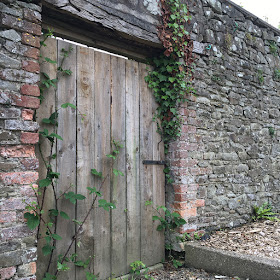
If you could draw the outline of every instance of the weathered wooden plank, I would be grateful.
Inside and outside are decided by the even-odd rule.
[[[140,168],[141,204],[141,259],[147,266],[154,264],[153,259],[153,254],[156,249],[153,245],[154,239],[153,241],[154,234],[152,217],[153,215],[153,210],[151,206],[145,206],[145,201],[153,201],[153,165],[145,165],[141,162],[144,160],[153,160],[153,133],[152,96],[145,82],[144,78],[147,74],[146,65],[141,63],[139,65],[140,73],[139,77],[140,91],[140,153]]]
[[[110,126],[111,96],[111,84],[110,61],[110,55],[99,52],[95,52],[95,86],[94,90],[95,94],[95,129],[94,133],[95,137],[94,146],[95,151],[94,168],[102,172],[105,177],[110,173],[110,166],[111,160],[105,156],[111,152]],[[96,208],[94,211],[94,250],[95,254],[94,265],[94,272],[99,273],[100,279],[104,279],[110,276],[111,257],[110,250],[111,245],[110,226],[110,213],[101,208]],[[106,180],[102,188],[103,198],[110,202],[110,174]]]
[[[83,47],[77,47],[77,107],[81,113],[86,115],[82,121],[82,116],[79,115],[77,119],[77,183],[77,192],[87,197],[86,200],[80,201],[77,202],[77,211],[76,216],[78,221],[82,221],[91,208],[93,195],[89,195],[88,187],[93,187],[93,175],[91,175],[91,170],[93,167],[95,155],[94,152],[94,125],[95,121],[94,114],[94,63],[94,50]],[[79,260],[85,260],[94,255],[93,238],[93,211],[92,211],[85,223],[80,234],[78,236],[76,250]],[[85,279],[85,272],[83,268],[76,268],[76,279]],[[89,268],[92,273],[93,271],[93,264],[91,261]]]
[[[139,102],[139,74],[138,63],[130,60],[126,61],[126,138],[127,182],[127,267],[132,262],[140,259],[140,250],[141,246],[140,231],[140,218],[141,214],[140,209],[140,192],[139,169],[140,160],[139,155]]]
[[[165,176],[163,172],[165,165],[153,165],[153,182],[152,186],[153,198],[153,202],[154,206],[165,206]],[[153,245],[155,249],[153,252],[153,262],[154,264],[162,262],[165,258],[165,239],[163,230],[160,232],[156,230],[157,226],[159,225],[159,221],[154,221],[152,225],[153,235],[152,239],[154,240]],[[164,144],[159,133],[157,131],[157,126],[156,122],[152,122],[153,136],[153,141],[152,145],[153,149],[153,156],[154,160],[158,160],[161,161],[165,159],[164,148]],[[151,89],[149,89],[149,94],[151,99],[152,105],[152,115],[154,116],[156,112],[158,105],[156,102]],[[160,211],[164,214],[162,210]],[[152,214],[155,215],[155,212]]]
[[[62,193],[70,191],[76,192],[76,110],[68,107],[68,108],[60,110],[58,120],[59,124],[57,134],[61,136],[64,140],[58,140],[57,145],[57,170],[61,175],[57,185],[57,189],[58,193]],[[63,103],[69,103],[76,104],[76,46],[62,41],[58,41],[59,63],[62,61],[63,57],[61,54],[62,47],[66,50],[73,49],[69,55],[65,60],[63,65],[63,69],[69,69],[73,72],[71,76],[61,76],[58,83],[57,90],[57,104],[59,109]],[[63,239],[57,242],[57,250],[55,250],[57,254],[64,254],[71,242],[71,238],[75,233],[75,224],[58,216],[58,225],[57,232]],[[71,219],[75,219],[75,205],[69,202],[69,200],[63,199],[58,200],[58,206],[60,210],[65,212],[69,215]],[[62,279],[69,279],[73,280],[73,275],[75,275],[75,266],[69,263],[70,270],[63,272]],[[75,253],[75,245],[70,249],[70,254]]]
[[[126,274],[127,273],[126,260],[126,206],[126,172],[125,145],[126,127],[125,129],[126,121],[125,104],[126,100],[125,89],[125,59],[111,56],[112,94],[112,100],[111,123],[112,121],[111,130],[111,138],[122,143],[125,147],[121,149],[114,167],[123,172],[125,176],[119,176],[117,177],[113,175],[112,179],[111,200],[115,203],[117,208],[112,211],[112,225],[111,238],[112,242],[111,246],[111,270],[114,276],[114,277]]]
[[[52,125],[42,123],[42,118],[49,118],[51,114],[55,111],[56,106],[55,105],[56,98],[55,97],[55,89],[52,87],[45,91],[43,103],[42,104],[37,112],[36,117],[37,122],[40,124],[40,132],[46,128],[50,131],[54,130]],[[47,46],[41,48],[42,61],[41,64],[41,72],[45,72],[49,75],[51,79],[55,79],[57,71],[57,65],[49,63],[43,60],[44,57],[47,57],[55,61],[57,60],[57,43],[56,39],[48,38],[45,42]],[[44,163],[42,155],[48,162],[51,150],[50,142],[44,137],[40,136],[40,146],[42,154],[40,153],[38,145],[36,148],[36,154],[39,161],[39,176],[40,180],[46,178],[47,170]],[[49,256],[43,256],[42,252],[42,248],[45,244],[45,240],[39,237],[38,244],[38,254],[37,271],[38,279],[43,279],[43,276],[46,271],[48,264]],[[48,209],[53,209],[55,204],[54,205],[54,200],[53,191],[50,185],[45,191],[44,206],[45,213],[43,215],[44,220],[47,221],[48,219]],[[38,233],[42,236],[45,236],[46,229],[43,223],[40,227],[40,232]],[[56,169],[56,163],[53,159],[51,163],[55,171]],[[54,147],[53,152],[54,154],[56,151],[56,147]],[[44,80],[43,75],[40,80]],[[43,193],[43,189],[41,192]]]

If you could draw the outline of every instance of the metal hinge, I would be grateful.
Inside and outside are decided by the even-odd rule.
[[[143,160],[143,164],[148,165],[164,165],[167,163],[165,161],[153,160]]]

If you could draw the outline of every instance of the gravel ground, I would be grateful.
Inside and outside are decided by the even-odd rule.
[[[225,280],[234,280],[232,279],[239,280],[246,280],[238,277],[230,277],[221,275],[213,274],[208,273],[203,270],[200,270],[192,268],[187,268],[181,267],[183,268],[175,269],[165,269],[150,273],[150,274],[154,279],[159,280],[171,279],[174,280],[180,280],[184,279],[191,280],[216,280],[220,279]]]
[[[200,244],[206,246],[220,249],[228,251],[233,251],[246,254],[249,254],[272,258],[280,259],[280,222],[274,222],[267,220],[251,223],[237,228],[218,231],[210,235],[210,238],[204,241],[200,241]],[[230,280],[236,279],[241,280],[247,280],[237,277],[233,277],[211,274],[201,270],[190,268],[182,267],[178,269],[174,269],[170,264],[165,265],[165,269],[150,273],[151,276],[156,280],[160,280],[171,279],[175,280],[179,279],[198,280],[215,280],[219,279]]]

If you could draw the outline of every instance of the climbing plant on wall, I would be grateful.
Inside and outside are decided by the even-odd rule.
[[[195,92],[192,86],[194,59],[192,51],[193,47],[189,32],[185,29],[191,17],[188,11],[187,5],[182,3],[178,0],[161,0],[161,5],[162,23],[158,29],[158,35],[165,49],[164,53],[150,59],[150,63],[153,67],[153,70],[149,72],[145,79],[149,87],[153,89],[155,99],[159,106],[154,117],[158,119],[158,131],[161,135],[165,146],[165,153],[167,153],[170,142],[176,139],[180,135],[181,127],[181,121],[178,109],[181,104],[189,99],[187,97]]]

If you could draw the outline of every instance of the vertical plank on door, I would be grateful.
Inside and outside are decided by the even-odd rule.
[[[93,194],[89,195],[88,187],[94,187],[93,182],[93,175],[91,175],[91,170],[93,167],[95,155],[94,152],[94,125],[95,121],[94,114],[94,57],[94,50],[83,47],[77,47],[77,107],[81,113],[85,114],[83,121],[81,115],[78,115],[77,122],[77,192],[83,195],[87,198],[81,201],[77,201],[77,212],[76,214],[78,222],[84,219],[91,207],[93,199]],[[76,251],[78,260],[87,260],[90,256],[94,257],[93,246],[93,210],[82,227],[82,231],[78,234]],[[85,269],[76,267],[76,279],[85,279]],[[93,264],[91,261],[89,268],[92,273],[93,271]]]
[[[57,192],[60,193],[71,191],[76,192],[76,110],[68,107],[68,108],[60,110],[58,120],[59,124],[57,134],[63,138],[63,141],[58,140],[57,145],[57,170],[61,175],[57,185]],[[61,104],[68,103],[76,104],[76,46],[62,41],[58,41],[58,47],[59,65],[63,58],[61,54],[62,47],[66,50],[73,48],[63,65],[63,69],[70,69],[73,73],[69,76],[61,76],[58,83],[57,92],[57,100],[58,108],[60,108]],[[57,254],[64,254],[71,242],[71,238],[75,233],[75,224],[58,216],[58,225],[57,232],[63,239],[57,242]],[[60,199],[58,202],[58,206],[60,210],[65,212],[69,215],[71,219],[75,219],[75,205],[68,200],[64,199]],[[73,275],[75,275],[75,265],[69,264],[70,269],[63,273],[63,279],[73,279]],[[75,253],[75,246],[71,247],[70,254]]]
[[[165,206],[165,176],[163,172],[164,165],[153,165],[153,195],[153,201],[154,205]],[[165,239],[163,231],[157,231],[156,228],[159,224],[159,221],[153,223],[152,228],[153,226],[153,247],[158,249],[153,251],[153,262],[158,263],[162,262],[165,258]],[[152,122],[153,133],[153,140],[152,144],[154,160],[159,160],[161,161],[165,159],[164,148],[164,144],[159,133],[157,131],[157,126],[156,122]],[[152,104],[152,115],[154,116],[156,112],[158,105],[155,100],[152,90],[148,89]],[[160,211],[164,214],[162,210]]]
[[[112,243],[111,252],[111,262],[112,272],[115,277],[126,274],[127,273],[126,262],[126,187],[126,180],[125,139],[126,134],[125,127],[126,123],[125,116],[125,71],[125,59],[113,56],[111,56],[112,89],[111,87],[112,94],[111,129],[111,138],[120,142],[125,147],[121,149],[114,167],[124,173],[124,176],[117,176],[113,175],[111,182],[112,182],[111,189],[111,199],[116,205],[116,209],[112,210],[111,239]]]
[[[45,90],[43,103],[40,108],[40,113],[36,115],[36,119],[40,126],[40,131],[43,131],[44,129],[48,129],[49,133],[53,132],[53,126],[48,124],[42,123],[42,118],[49,118],[51,114],[55,112],[55,99],[56,101],[55,93],[55,89],[51,87]],[[40,147],[42,155],[39,150],[39,146],[36,147],[36,154],[39,161],[39,176],[40,180],[46,178],[47,170],[44,164],[43,157],[48,161],[50,156],[51,148],[49,140],[41,136],[40,137]],[[38,241],[38,254],[37,271],[37,275],[38,279],[43,279],[44,274],[46,271],[48,265],[48,261],[50,256],[43,256],[42,252],[42,248],[45,244],[45,240],[41,238]],[[41,54],[43,58],[46,57],[50,58],[52,60],[57,61],[57,40],[52,38],[48,38],[45,43],[47,46],[41,48]],[[44,202],[44,208],[45,212],[43,215],[44,220],[46,221],[49,219],[48,214],[48,210],[55,208],[53,193],[51,186],[45,189]],[[42,60],[40,68],[41,72],[47,73],[51,79],[55,79],[57,72],[57,65],[49,63],[43,60]],[[46,232],[46,228],[42,223],[40,229],[40,235],[44,237]],[[55,172],[56,168],[55,160],[52,160],[51,163]],[[55,146],[52,153],[56,153]],[[44,77],[41,78],[44,80]]]
[[[126,62],[126,148],[127,182],[127,270],[130,263],[140,259],[141,244],[140,233],[140,218],[141,214],[140,209],[140,192],[139,169],[139,92],[139,74],[138,63],[128,59]]]
[[[151,93],[148,89],[147,85],[145,82],[144,77],[147,75],[146,66],[145,64],[139,63],[140,75],[139,74],[140,94],[140,148],[141,146],[140,155],[140,176],[141,198],[141,260],[148,266],[154,264],[153,255],[156,250],[153,245],[154,230],[152,218],[153,214],[153,210],[152,206],[145,206],[145,201],[153,201],[154,197],[153,190],[153,165],[144,165],[142,160],[153,160],[153,130],[152,99]]]
[[[95,151],[94,168],[98,171],[102,171],[104,176],[108,176],[102,188],[103,198],[110,202],[110,174],[109,176],[111,160],[105,156],[111,152],[110,125],[111,99],[111,82],[110,59],[110,55],[95,51],[95,86],[94,90],[95,94],[95,125],[94,137],[95,139],[93,143]],[[104,279],[110,276],[111,257],[110,250],[111,246],[110,225],[110,213],[101,208],[96,207],[94,211],[94,250],[95,254],[94,263],[94,272],[99,274],[100,279]]]

